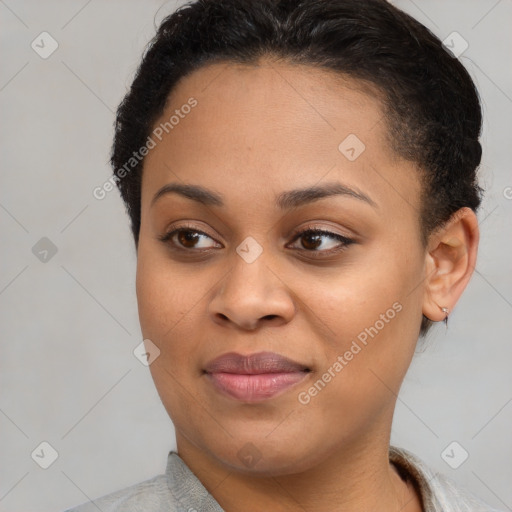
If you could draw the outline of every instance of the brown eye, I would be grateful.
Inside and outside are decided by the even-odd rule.
[[[160,240],[169,245],[177,250],[182,250],[197,251],[223,247],[222,245],[205,233],[196,229],[188,228],[178,228],[158,238]]]
[[[322,235],[312,232],[307,232],[301,236],[301,243],[304,249],[313,250],[321,246],[322,242]]]
[[[192,231],[187,231],[183,230],[179,232],[178,231],[177,236],[178,241],[183,247],[190,248],[194,248],[198,241],[200,240],[201,236],[199,233]]]
[[[320,255],[328,255],[343,250],[355,241],[336,233],[331,232],[318,229],[307,229],[298,233],[294,236],[291,248],[297,249],[314,254]],[[300,244],[296,243],[300,241]]]

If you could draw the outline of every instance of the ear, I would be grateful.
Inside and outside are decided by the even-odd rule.
[[[433,233],[429,239],[426,257],[426,272],[425,291],[423,303],[423,314],[428,318],[434,321],[443,321],[452,310],[468,283],[475,267],[479,238],[478,222],[475,214],[470,208],[464,207],[455,212],[441,228]],[[448,312],[441,310],[446,307]]]

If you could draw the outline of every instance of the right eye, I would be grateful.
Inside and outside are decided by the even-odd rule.
[[[199,250],[205,250],[222,247],[222,245],[217,242],[207,234],[199,230],[192,228],[184,228],[182,227],[174,229],[160,237],[159,238],[160,240],[178,250],[188,251]]]

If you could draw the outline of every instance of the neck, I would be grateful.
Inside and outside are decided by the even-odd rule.
[[[378,510],[382,512],[422,512],[420,500],[412,486],[403,481],[389,460],[389,437],[381,438],[372,437],[372,443],[365,439],[334,451],[317,464],[305,471],[299,473],[274,476],[250,474],[239,472],[210,456],[177,433],[177,443],[179,455],[226,512],[272,510],[276,512],[302,512],[310,510],[317,512],[351,512],[363,510]]]

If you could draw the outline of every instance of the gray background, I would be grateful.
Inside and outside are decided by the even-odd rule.
[[[162,473],[174,439],[172,426],[154,389],[148,370],[131,353],[141,341],[134,286],[136,256],[123,206],[116,190],[99,202],[91,193],[109,177],[108,157],[115,108],[129,86],[142,51],[158,23],[177,3],[149,0],[0,1],[2,67],[0,71],[1,150],[0,224],[3,254],[0,276],[1,339],[0,406],[0,511],[58,511]],[[470,45],[461,57],[479,86],[485,111],[484,152],[480,178],[488,193],[479,216],[482,238],[476,275],[450,318],[449,330],[438,325],[414,360],[399,397],[392,442],[412,451],[501,510],[512,510],[512,444],[510,436],[512,420],[511,332],[512,324],[511,248],[512,178],[510,173],[512,94],[511,51],[512,2],[508,0],[450,1],[398,0],[394,3],[413,15],[443,39],[456,30]],[[42,59],[30,46],[42,31],[48,31],[60,46],[48,59]],[[59,456],[45,471],[30,456],[43,440],[51,443]],[[448,466],[440,454],[454,440],[470,455],[457,470]],[[31,250],[45,236],[57,247],[57,253],[43,262]]]

